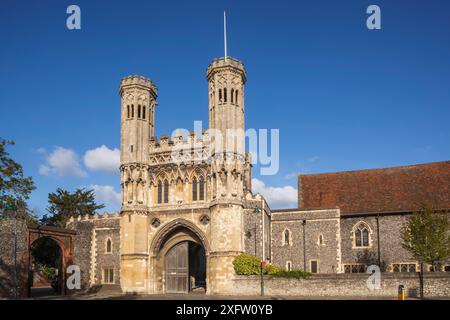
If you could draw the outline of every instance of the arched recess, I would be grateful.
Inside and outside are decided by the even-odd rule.
[[[150,280],[153,285],[153,291],[156,293],[161,293],[168,292],[166,267],[167,269],[166,257],[170,250],[180,244],[187,243],[203,250],[202,254],[204,263],[203,267],[205,284],[207,289],[208,275],[208,263],[210,248],[210,246],[205,234],[193,223],[187,220],[179,218],[181,219],[176,219],[162,226],[160,230],[155,235],[150,245],[150,265],[152,278]],[[195,272],[199,270],[189,270],[189,277],[193,271]]]
[[[67,292],[65,282],[66,284],[66,273],[67,267],[73,263],[74,253],[74,244],[76,233],[76,231],[68,229],[48,226],[44,226],[28,225],[28,239],[26,261],[26,270],[30,270],[31,264],[31,249],[34,242],[44,237],[49,238],[57,243],[61,251],[61,265],[62,263],[61,272],[61,293],[66,294]],[[30,296],[30,273],[28,276],[28,290],[27,295]]]

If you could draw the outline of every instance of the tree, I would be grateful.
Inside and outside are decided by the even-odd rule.
[[[80,215],[94,215],[96,211],[105,207],[103,204],[97,204],[95,200],[94,190],[77,189],[74,193],[58,188],[55,193],[50,193],[48,197],[49,206],[46,208],[50,215],[44,215],[41,220],[42,224],[46,225],[64,227],[67,221],[72,217]]]
[[[5,140],[0,138],[0,214],[6,215],[14,212],[17,217],[29,220],[33,220],[33,216],[30,210],[27,208],[26,201],[35,187],[34,183],[31,177],[25,177],[22,166],[11,158],[5,147],[9,145],[15,145],[14,141]]]
[[[430,206],[424,205],[421,210],[410,216],[406,225],[403,229],[401,235],[403,242],[403,247],[411,253],[415,258],[431,265],[435,268],[439,262],[443,261],[450,256],[450,226],[449,211],[435,210]]]

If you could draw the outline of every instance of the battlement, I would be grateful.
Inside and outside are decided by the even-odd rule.
[[[246,73],[244,65],[241,61],[231,57],[227,57],[226,61],[225,59],[226,58],[222,57],[221,58],[217,58],[213,60],[212,61],[208,66],[207,69],[207,78],[209,79],[212,75],[217,69],[228,68],[230,67],[238,71],[243,74],[242,75],[244,83],[245,83],[246,79]]]
[[[210,139],[209,133],[203,130],[201,138],[196,137],[195,132],[190,132],[188,137],[181,135],[176,136],[172,141],[168,135],[162,135],[158,140],[158,137],[152,137],[150,140],[150,151],[152,152],[167,151],[175,146],[181,145],[185,145],[186,147],[190,147],[194,146],[194,143],[203,143],[204,146],[209,145]]]
[[[155,94],[156,96],[157,92],[157,88],[156,86],[150,79],[143,76],[134,75],[130,75],[121,79],[120,86],[120,93],[122,93],[122,90],[127,87],[132,86],[139,86],[145,88],[143,89],[148,89],[152,90]]]
[[[111,219],[118,218],[120,217],[120,213],[104,213],[104,214],[84,215],[80,215],[76,217],[71,216],[68,222],[68,223],[77,221],[96,220]]]

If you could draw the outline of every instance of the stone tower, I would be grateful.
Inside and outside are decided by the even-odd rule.
[[[244,251],[243,201],[244,193],[245,159],[244,112],[244,87],[246,80],[246,73],[242,63],[230,57],[213,60],[207,69],[207,76],[209,91],[209,125],[210,133],[216,141],[213,146],[211,168],[212,201],[210,205],[211,219],[211,251],[209,257],[208,279],[210,294],[230,291],[234,274],[232,262],[235,256]],[[222,146],[217,148],[217,139]]]
[[[129,76],[122,79],[120,86],[121,106],[121,165],[120,169],[121,175],[122,198],[121,225],[121,285],[123,290],[127,292],[143,292],[147,291],[148,265],[148,219],[147,215],[148,209],[148,191],[149,186],[148,167],[149,141],[154,135],[154,117],[157,94],[157,89],[150,79],[138,76]]]

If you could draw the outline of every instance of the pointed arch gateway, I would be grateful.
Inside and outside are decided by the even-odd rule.
[[[151,281],[153,284],[155,292],[166,293],[188,293],[195,290],[207,292],[207,268],[210,249],[209,248],[209,243],[203,231],[198,228],[195,224],[187,220],[179,218],[172,221],[166,224],[156,233],[150,246],[151,258],[150,256],[151,267],[154,271]]]

